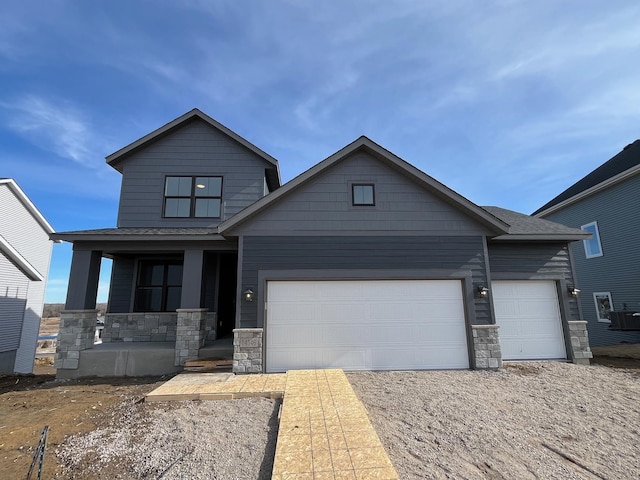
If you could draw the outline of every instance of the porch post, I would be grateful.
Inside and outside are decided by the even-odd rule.
[[[74,246],[65,309],[68,310],[86,310],[95,309],[96,304],[102,253],[101,251],[76,249],[75,244]]]
[[[181,300],[181,309],[197,309],[201,308],[202,283],[204,258],[203,257],[203,250],[184,250],[183,274]]]

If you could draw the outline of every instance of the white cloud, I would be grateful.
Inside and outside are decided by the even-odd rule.
[[[102,144],[83,113],[67,103],[61,102],[57,104],[51,101],[35,95],[27,95],[14,102],[1,102],[0,106],[6,110],[3,120],[9,128],[41,148],[48,150],[63,158],[69,159],[79,164],[89,167],[95,167],[99,165],[99,159],[96,154],[96,144]]]

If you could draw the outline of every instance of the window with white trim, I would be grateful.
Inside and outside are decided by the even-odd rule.
[[[220,218],[221,212],[222,177],[218,176],[213,177],[195,176],[168,176],[165,180],[164,203],[164,218],[186,218],[190,217],[201,218]]]
[[[603,256],[602,248],[600,240],[599,232],[597,222],[595,221],[582,226],[581,225],[581,229],[586,232],[592,234],[592,238],[583,240],[583,242],[586,258],[591,258]]]
[[[609,313],[614,309],[610,292],[594,292],[593,295],[597,318],[599,322],[606,322],[610,324]]]

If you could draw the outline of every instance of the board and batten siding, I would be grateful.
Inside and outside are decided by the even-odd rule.
[[[33,365],[44,300],[46,281],[17,280],[16,273],[23,274],[9,261],[10,267],[3,262],[0,266],[0,299],[9,297],[5,303],[12,304],[17,297],[24,300],[23,318],[18,328],[13,321],[5,330],[4,323],[0,321],[0,339],[6,335],[12,337],[18,332],[20,338],[16,354],[14,370],[19,373],[32,373]],[[46,279],[48,275],[52,244],[47,233],[7,184],[0,184],[0,235]],[[4,309],[0,303],[0,317]]]
[[[232,216],[264,195],[265,169],[272,165],[207,123],[197,119],[190,122],[123,160],[123,171],[118,218],[118,227],[202,227],[215,225]],[[223,176],[222,215],[221,219],[175,218],[162,218],[165,176]]]
[[[342,270],[347,278],[350,270],[376,270],[387,269],[392,276],[394,270],[426,270],[433,269],[449,271],[465,270],[471,272],[473,284],[486,284],[486,272],[483,250],[483,238],[467,236],[460,237],[370,236],[306,236],[284,237],[280,236],[256,237],[248,236],[243,238],[242,265],[242,287],[257,287],[259,270]],[[240,326],[244,328],[254,327],[258,324],[257,302],[240,301]],[[487,299],[475,299],[476,324],[490,324],[490,312]]]
[[[614,310],[622,310],[625,304],[631,310],[640,312],[640,174],[630,178],[544,217],[548,220],[579,228],[583,225],[597,221],[603,256],[586,259],[583,241],[575,242],[571,245],[578,285],[581,290],[579,299],[581,304],[583,319],[588,321],[589,338],[591,346],[601,346],[612,345],[624,342],[636,343],[640,342],[640,332],[631,332],[610,330],[608,323],[598,321],[593,296],[593,292],[611,292]]]
[[[496,242],[488,244],[489,263],[492,280],[521,280],[526,278],[535,279],[543,279],[552,277],[556,279],[563,279],[567,285],[575,285],[571,265],[571,260],[567,243],[524,243],[520,242],[508,243],[500,243]],[[569,305],[568,320],[581,320],[576,299],[572,297],[568,299]],[[564,296],[569,297],[566,292],[562,292]]]
[[[335,164],[308,182],[289,192],[255,217],[246,221],[233,230],[233,235],[326,235],[335,232],[341,235],[435,235],[475,236],[490,234],[487,228],[421,185],[417,184],[395,168],[365,152],[359,151]],[[352,184],[375,184],[375,206],[353,206],[351,188]]]

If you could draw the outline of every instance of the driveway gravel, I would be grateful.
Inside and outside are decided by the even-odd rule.
[[[498,372],[476,371],[371,372],[348,373],[349,380],[368,410],[371,420],[402,479],[636,479],[640,477],[640,374],[631,370],[615,370],[599,366],[588,367],[558,362],[510,363]]]

